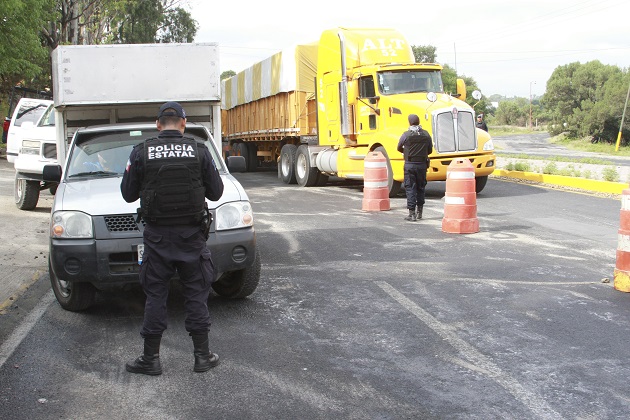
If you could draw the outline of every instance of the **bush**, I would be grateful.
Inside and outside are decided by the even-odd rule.
[[[619,180],[619,175],[616,169],[612,167],[607,167],[603,169],[602,174],[604,180],[611,182],[618,182]]]
[[[544,166],[542,170],[543,174],[555,174],[558,172],[558,168],[555,162],[550,162]]]

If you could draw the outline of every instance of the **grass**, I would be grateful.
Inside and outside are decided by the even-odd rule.
[[[492,136],[505,136],[522,134],[526,134],[534,132],[538,132],[541,130],[531,130],[527,128],[515,126],[488,126],[489,132]]]

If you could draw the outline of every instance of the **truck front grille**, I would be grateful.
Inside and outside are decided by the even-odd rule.
[[[104,217],[105,221],[108,231],[113,232],[139,232],[138,226],[136,222],[136,215],[129,214],[127,215],[112,215]]]
[[[434,123],[434,141],[435,147],[438,153],[446,153],[462,151],[470,152],[476,150],[476,137],[473,113],[469,111],[454,109],[448,110],[435,115]]]

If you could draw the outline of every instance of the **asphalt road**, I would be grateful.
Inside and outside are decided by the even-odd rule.
[[[125,373],[124,363],[140,354],[143,298],[140,290],[100,295],[96,306],[82,314],[63,311],[51,296],[45,273],[1,320],[17,323],[15,330],[4,335],[0,353],[0,418],[15,419],[198,419],[404,419],[626,418],[630,410],[627,352],[630,329],[630,295],[615,290],[601,279],[613,279],[620,201],[490,179],[477,201],[480,232],[467,235],[442,233],[444,183],[429,183],[424,219],[418,223],[405,222],[405,197],[392,198],[390,211],[363,213],[361,185],[340,183],[324,187],[302,188],[281,184],[274,172],[238,174],[252,201],[263,264],[261,283],[256,293],[246,300],[232,301],[213,296],[210,300],[212,318],[211,348],[221,355],[222,365],[204,374],[193,373],[192,344],[183,327],[183,309],[180,290],[174,285],[169,306],[169,323],[161,352],[164,374],[156,378]],[[19,323],[14,311],[26,311]]]
[[[607,161],[617,165],[630,165],[630,158],[622,156],[613,156],[600,153],[579,151],[569,149],[559,144],[550,143],[550,135],[544,131],[539,133],[533,133],[514,135],[493,137],[497,153],[510,155],[519,154],[524,154],[539,157],[543,159],[557,156],[575,159],[586,158],[595,158]]]

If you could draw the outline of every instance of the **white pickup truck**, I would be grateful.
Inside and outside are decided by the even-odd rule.
[[[41,99],[22,98],[18,103],[12,117],[7,136],[7,160],[13,163],[15,168],[14,198],[17,208],[24,210],[33,210],[38,203],[40,190],[49,189],[54,194],[56,183],[44,182],[42,178],[43,168],[46,164],[53,164],[57,162],[55,123],[55,115],[53,105],[53,101]]]

